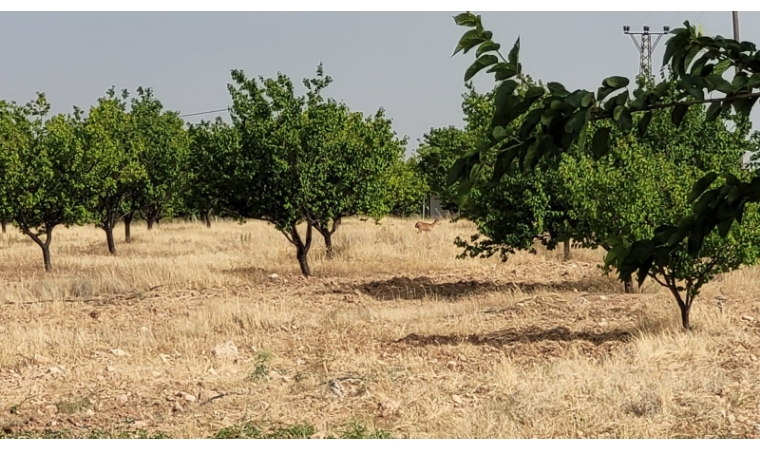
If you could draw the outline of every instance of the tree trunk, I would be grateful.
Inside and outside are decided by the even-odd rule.
[[[104,230],[106,234],[108,249],[111,255],[116,253],[114,238],[113,233],[113,228],[109,226],[110,227],[103,227]]]
[[[47,242],[42,244],[41,247],[43,254],[43,259],[44,265],[46,272],[51,272],[52,270],[51,256],[50,251],[49,244],[49,240],[48,238]]]
[[[201,210],[200,213],[201,220],[204,222],[207,227],[208,228],[212,227],[211,226],[210,216],[211,210]]]
[[[332,235],[328,232],[329,233],[323,234],[326,248],[326,255],[327,259],[332,259],[333,257]]]
[[[133,219],[133,215],[134,213],[133,212],[124,216],[124,219],[123,219],[125,227],[125,242],[130,243],[128,242],[132,242],[131,235],[131,223]]]
[[[679,307],[681,314],[682,325],[685,330],[690,330],[690,311],[691,303],[685,303],[679,300]]]
[[[624,285],[625,293],[634,293],[634,287],[633,283],[632,278],[633,277],[629,276],[624,280]]]
[[[160,208],[151,207],[147,215],[146,221],[148,230],[152,230],[154,225],[159,225]]]
[[[44,243],[35,232],[34,234],[23,222],[20,222],[21,230],[30,237],[33,241],[39,245],[43,253],[43,260],[45,271],[49,273],[52,271],[52,267],[50,251],[50,244],[52,240],[52,231],[55,225],[45,225],[46,236]]]
[[[302,240],[298,232],[296,225],[292,225],[290,232],[292,241],[296,247],[297,251],[297,259],[303,275],[305,277],[311,277],[311,271],[308,262],[308,254],[312,240],[312,232],[313,228],[311,224],[307,222],[307,228],[305,241]]]
[[[564,241],[563,245],[564,255],[564,260],[567,261],[571,259],[571,250],[570,241],[569,239]]]
[[[6,234],[7,223],[4,221],[0,221],[0,224],[2,228],[2,234]]]

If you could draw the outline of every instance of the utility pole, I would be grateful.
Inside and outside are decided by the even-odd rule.
[[[734,40],[739,41],[740,41],[739,36],[739,21],[738,14],[737,10],[732,12],[733,26],[733,36]]]
[[[737,10],[732,12],[733,30],[733,38],[738,42],[740,42],[739,35],[739,21],[738,14]],[[739,68],[735,66],[735,71],[737,75],[739,72]]]
[[[649,26],[644,26],[642,32],[631,32],[630,27],[626,25],[623,28],[624,33],[630,36],[640,54],[640,66],[639,76],[644,78],[650,82],[654,82],[654,77],[652,73],[652,54],[664,34],[668,34],[670,30],[669,26],[664,26],[662,32],[650,32]],[[651,38],[655,34],[657,37],[653,46]],[[635,37],[636,35],[642,36],[639,42]]]

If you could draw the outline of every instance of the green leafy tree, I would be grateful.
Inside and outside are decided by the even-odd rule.
[[[139,151],[135,156],[144,171],[144,175],[125,196],[124,211],[125,238],[128,243],[131,239],[130,226],[135,212],[139,213],[146,222],[149,230],[160,220],[167,207],[171,207],[173,200],[180,196],[181,192],[187,185],[185,165],[188,152],[188,137],[183,122],[176,112],[163,110],[163,105],[153,94],[152,88],[144,89],[138,86],[136,98],[132,98],[129,114],[132,120],[134,139],[140,142]]]
[[[390,207],[383,200],[389,187],[387,172],[394,163],[403,156],[405,140],[396,138],[391,121],[385,117],[383,109],[378,110],[375,115],[365,118],[362,113],[351,112],[345,104],[323,99],[321,93],[332,81],[331,77],[325,76],[321,64],[317,70],[317,78],[303,80],[308,91],[300,137],[304,162],[299,169],[304,195],[302,202],[308,223],[323,236],[328,259],[332,257],[332,237],[344,217],[362,214],[378,221],[390,212]]]
[[[669,40],[664,60],[670,66],[675,77],[676,93],[671,92],[672,83],[669,79],[652,87],[641,85],[630,95],[627,89],[629,79],[617,76],[606,78],[596,94],[585,90],[569,91],[558,82],[547,83],[548,92],[521,92],[516,88],[525,81],[519,59],[519,38],[506,58],[501,55],[499,45],[492,40],[492,33],[483,28],[480,16],[464,13],[455,17],[456,24],[472,28],[461,37],[455,53],[477,47],[476,60],[466,71],[465,82],[486,67],[501,82],[496,93],[496,108],[484,143],[452,165],[450,182],[460,181],[466,193],[475,182],[473,175],[493,148],[497,148],[494,178],[499,179],[510,170],[513,161],[518,161],[521,168],[535,168],[543,161],[585,147],[590,122],[607,121],[604,125],[596,128],[591,139],[591,150],[596,160],[607,155],[611,147],[610,137],[614,127],[625,134],[633,132],[645,134],[656,110],[669,110],[672,123],[679,128],[691,105],[712,103],[705,113],[707,121],[713,121],[734,107],[740,127],[760,93],[751,92],[757,85],[745,71],[752,73],[760,68],[754,44],[701,36],[686,22],[686,28],[673,30],[674,37]],[[741,236],[748,229],[732,226],[733,221],[742,219],[744,202],[753,200],[753,183],[760,187],[760,177],[748,182],[741,181],[741,177],[726,171],[726,186],[706,193],[694,206],[695,215],[682,220],[678,226],[659,226],[654,231],[654,238],[638,241],[630,246],[621,238],[616,244],[618,256],[607,259],[618,267],[622,280],[638,270],[639,284],[650,273],[668,274],[672,285],[680,281],[686,284],[671,289],[683,312],[699,290],[688,271],[681,270],[674,254],[686,249],[692,258],[709,258],[715,248],[702,248],[706,237],[717,226],[722,238]],[[754,262],[754,250],[749,250],[731,263],[716,261],[706,263],[701,280],[720,270],[729,270],[738,264]],[[692,201],[699,197],[718,176],[713,171],[698,181],[687,200]],[[739,69],[733,83],[726,82],[722,74],[733,65]],[[728,95],[722,99],[706,99],[705,90],[709,93],[716,90]],[[533,106],[533,111],[523,118],[518,130],[514,122]],[[634,113],[641,116],[634,131]],[[682,243],[688,235],[689,241],[687,248]],[[686,299],[679,297],[681,292],[688,292]]]
[[[320,65],[315,79],[304,81],[309,93],[305,96],[296,96],[292,82],[287,76],[279,73],[276,79],[250,79],[240,70],[232,70],[233,83],[228,86],[232,99],[231,115],[233,125],[239,137],[240,145],[235,153],[225,156],[221,166],[230,167],[229,173],[219,174],[218,178],[227,188],[221,199],[222,206],[240,217],[262,219],[274,225],[296,249],[296,256],[304,277],[312,274],[307,260],[315,228],[329,238],[342,216],[358,213],[381,216],[386,182],[381,177],[401,152],[403,142],[396,140],[382,111],[365,121],[361,115],[352,113],[343,105],[321,99],[321,91],[332,81],[324,75]],[[299,231],[298,226],[306,223],[305,235]]]
[[[389,168],[386,174],[386,179],[388,183],[388,187],[384,201],[388,206],[390,213],[400,217],[406,217],[420,213],[421,209],[423,203],[429,195],[430,189],[424,180],[424,177],[420,174],[418,158],[416,156],[406,159],[399,159]]]
[[[110,88],[105,97],[99,98],[97,104],[90,108],[85,124],[86,145],[99,153],[101,159],[95,169],[101,181],[95,195],[95,204],[92,211],[96,221],[96,226],[105,231],[109,253],[115,254],[116,250],[113,232],[115,226],[125,217],[134,212],[135,205],[132,201],[141,190],[149,181],[145,168],[139,160],[143,143],[138,134],[134,116],[127,111],[128,92],[123,90],[120,97],[116,95],[115,88]]]
[[[204,121],[195,125],[190,125],[188,129],[189,147],[188,155],[186,160],[187,188],[184,192],[184,206],[198,213],[201,220],[207,227],[211,226],[211,215],[214,211],[221,212],[221,200],[228,192],[232,188],[226,175],[233,172],[235,158],[239,155],[241,143],[237,130],[217,117],[213,122]]]
[[[307,220],[302,200],[305,196],[303,166],[308,163],[308,156],[302,150],[302,138],[304,98],[295,96],[293,85],[289,78],[279,73],[276,79],[248,79],[241,70],[232,70],[233,84],[227,85],[233,101],[231,109],[232,122],[239,135],[240,142],[239,151],[230,155],[232,170],[219,176],[227,188],[222,199],[224,207],[244,218],[258,218],[268,221],[296,247],[296,256],[304,276],[312,275],[307,258],[312,243],[313,227]],[[307,226],[303,236],[297,227],[304,221]]]
[[[430,193],[436,196],[441,200],[443,209],[452,212],[458,212],[458,194],[455,186],[448,186],[446,182],[448,171],[455,161],[474,147],[473,135],[462,129],[452,126],[442,128],[434,128],[423,135],[423,139],[416,152],[418,166],[417,169],[426,184],[430,189]]]
[[[22,106],[0,101],[0,197],[3,217],[11,218],[19,229],[33,240],[42,250],[44,267],[47,272],[52,270],[50,247],[54,228],[60,225],[69,226],[82,224],[89,219],[88,208],[94,181],[90,170],[97,162],[97,155],[89,150],[84,144],[80,111],[76,110],[74,115],[56,115],[46,120],[50,107],[43,93],[38,93],[37,99]]]
[[[419,170],[425,174],[427,183],[436,187],[432,190],[446,201],[459,202],[460,217],[472,220],[478,227],[478,234],[471,237],[469,242],[459,237],[455,242],[463,251],[462,257],[471,256],[489,257],[499,253],[503,261],[517,250],[535,251],[536,240],[551,250],[560,242],[567,243],[565,250],[569,258],[569,240],[574,232],[567,202],[563,200],[555,164],[545,164],[531,171],[518,173],[506,179],[494,180],[487,176],[488,170],[494,170],[494,158],[490,156],[483,160],[479,176],[472,186],[466,202],[461,202],[458,186],[449,185],[447,179],[449,170],[456,161],[477,147],[488,131],[495,108],[494,97],[497,89],[482,94],[477,92],[471,83],[466,83],[467,92],[463,96],[462,108],[465,116],[465,126],[462,130],[453,127],[430,131],[418,152],[420,160]],[[524,91],[544,89],[526,76],[526,83],[517,88]],[[530,114],[530,108],[524,114]]]

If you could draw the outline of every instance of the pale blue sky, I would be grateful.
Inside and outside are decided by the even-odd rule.
[[[313,12],[291,13],[250,12],[230,13],[124,13],[20,13],[0,12],[0,98],[24,103],[40,91],[46,92],[55,112],[70,112],[73,105],[87,108],[112,85],[134,92],[137,86],[152,87],[167,108],[187,114],[223,108],[230,103],[226,88],[232,68],[242,69],[249,75],[275,76],[281,70],[302,89],[301,79],[313,76],[320,61],[334,82],[325,94],[346,102],[353,109],[371,113],[383,105],[398,134],[410,136],[410,150],[416,147],[418,139],[432,127],[462,124],[461,99],[464,71],[474,58],[473,54],[450,56],[464,29],[455,25],[451,16],[459,12]],[[705,33],[732,36],[731,12],[672,12],[481,12],[485,27],[494,31],[494,39],[508,49],[521,35],[523,69],[538,80],[562,82],[567,88],[595,89],[604,77],[612,75],[635,76],[638,71],[638,54],[629,36],[622,34],[623,24],[639,31],[645,20],[654,32],[666,25],[677,27],[685,20],[703,23]],[[740,14],[740,38],[760,44],[760,13],[744,12]],[[483,91],[494,84],[491,76],[483,73],[476,78],[476,86]],[[654,52],[654,72],[659,72],[665,38]],[[186,118],[193,122],[227,116],[226,112]],[[755,128],[760,128],[760,112],[754,111]]]

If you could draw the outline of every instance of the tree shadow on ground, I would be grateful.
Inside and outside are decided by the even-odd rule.
[[[404,343],[415,346],[442,345],[455,345],[461,343],[470,343],[476,345],[488,345],[494,347],[501,347],[505,345],[516,343],[534,343],[546,341],[564,342],[577,341],[585,341],[598,345],[608,342],[629,342],[633,337],[633,333],[623,330],[615,330],[597,333],[586,331],[572,331],[565,327],[557,327],[549,329],[543,329],[532,326],[521,329],[506,329],[490,333],[465,335],[461,336],[453,335],[420,335],[413,333],[395,341],[399,343]]]
[[[540,282],[504,282],[465,280],[454,282],[448,282],[436,281],[427,277],[395,277],[387,280],[373,281],[347,287],[349,291],[357,290],[378,300],[416,300],[424,298],[435,297],[448,300],[455,300],[461,297],[477,294],[501,291],[505,292],[516,291],[524,293],[530,293],[536,291],[555,291],[595,293],[609,293],[619,291],[619,287],[600,277],[585,277],[579,280]]]

